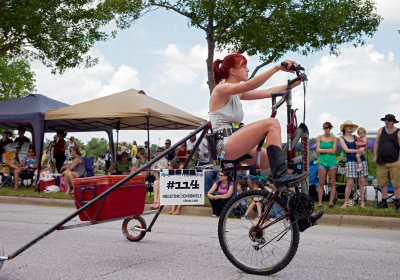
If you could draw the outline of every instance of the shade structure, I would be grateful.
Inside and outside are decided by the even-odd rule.
[[[177,108],[146,95],[142,90],[129,89],[124,91],[89,101],[63,108],[46,111],[45,120],[52,120],[54,124],[67,130],[72,130],[76,129],[83,130],[94,130],[99,128],[106,129],[129,130],[144,130],[148,129],[153,130],[187,130],[197,128],[207,120],[195,116]]]
[[[36,156],[39,162],[41,157],[42,145],[44,138],[44,132],[51,131],[46,125],[44,118],[46,110],[64,107],[69,105],[53,99],[52,99],[40,94],[30,94],[24,97],[2,101],[0,103],[0,127],[3,128],[16,129],[21,125],[31,132],[33,137],[32,142],[35,148]]]

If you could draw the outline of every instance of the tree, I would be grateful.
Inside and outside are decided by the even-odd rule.
[[[364,36],[372,37],[382,19],[376,12],[373,0],[205,0],[201,1],[195,0],[178,0],[174,1],[158,0],[142,1],[147,4],[147,12],[157,8],[161,8],[175,12],[187,18],[190,26],[201,29],[205,32],[208,47],[207,68],[210,94],[214,86],[212,67],[215,50],[227,49],[231,51],[245,52],[251,56],[257,55],[264,62],[256,68],[251,77],[263,66],[281,59],[286,52],[291,51],[306,55],[328,47],[331,53],[337,54],[339,45],[351,42],[356,46],[364,44]]]
[[[34,75],[33,71],[31,71],[29,63],[23,59],[15,59],[9,60],[0,58],[0,101],[16,98],[23,97],[35,91],[35,83]]]
[[[91,140],[89,141],[85,147],[86,149],[86,153],[87,157],[94,157],[95,160],[107,150],[108,142],[106,139],[102,138],[91,138]]]
[[[138,18],[143,7],[141,1],[119,0],[33,0],[27,1],[17,0],[13,1],[5,0],[0,0],[0,59],[7,57],[13,59],[17,57],[39,60],[45,65],[52,68],[54,74],[57,70],[61,73],[66,69],[82,65],[89,67],[98,61],[87,54],[96,41],[105,41],[116,35],[114,30],[108,34],[100,29],[114,20],[117,28],[127,28],[130,22]]]

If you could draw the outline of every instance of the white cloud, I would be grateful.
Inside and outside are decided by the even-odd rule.
[[[317,64],[311,69],[309,77],[310,79],[310,86],[315,93],[314,98],[319,99],[331,99],[342,100],[372,98],[394,91],[400,87],[400,69],[394,60],[394,55],[391,51],[386,55],[374,50],[373,45],[367,45],[369,46],[357,48],[345,48],[341,49],[341,53],[338,57],[329,55],[323,56]]]
[[[37,92],[65,103],[74,104],[114,93],[131,88],[140,89],[140,81],[138,77],[138,71],[131,67],[123,65],[116,69],[98,52],[93,55],[99,57],[99,63],[93,67],[88,69],[77,68],[66,71],[63,75],[51,75],[50,70],[37,62],[33,63],[32,67],[36,74],[36,78]]]
[[[400,94],[395,93],[391,93],[387,99],[387,105],[383,107],[380,111],[380,114],[382,118],[385,114],[386,114],[390,113],[395,115],[398,120],[400,117]]]
[[[381,15],[384,19],[385,21],[398,22],[400,21],[399,5],[399,1],[397,0],[375,0],[377,9],[377,13]]]
[[[154,69],[155,82],[148,89],[156,94],[165,95],[178,95],[183,92],[181,87],[197,85],[201,87],[200,82],[206,74],[205,70],[205,59],[207,55],[207,49],[205,46],[197,45],[190,49],[186,54],[178,48],[178,46],[174,44],[169,44],[166,49],[156,51],[154,54],[160,57],[160,62]]]

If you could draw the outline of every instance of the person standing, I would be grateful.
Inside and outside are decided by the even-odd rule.
[[[0,139],[0,163],[2,160],[2,155],[5,151],[5,147],[9,144],[13,142],[13,140],[11,138],[11,132],[7,130],[3,133],[3,137],[1,141]]]
[[[65,143],[64,137],[67,135],[61,130],[57,130],[56,133],[57,134],[55,140],[54,138],[55,145],[54,143],[54,148],[53,152],[56,163],[56,168],[58,173],[61,173],[61,169],[63,166],[64,162],[66,158],[65,151],[66,141]]]
[[[26,130],[25,127],[21,126],[19,127],[18,128],[18,137],[13,141],[16,143],[21,147],[24,143],[30,143],[30,140],[25,135]]]
[[[360,208],[365,208],[364,199],[364,195],[365,191],[364,186],[364,177],[368,175],[368,168],[367,163],[364,156],[361,156],[362,166],[361,171],[357,171],[357,165],[356,154],[359,150],[356,149],[356,136],[352,134],[359,126],[355,124],[348,120],[343,123],[340,127],[340,129],[343,135],[339,140],[342,148],[346,153],[346,163],[345,167],[346,171],[347,183],[345,191],[345,201],[341,208],[346,209],[347,207],[351,191],[354,185],[356,179],[358,178],[359,188],[361,200]],[[362,148],[361,151],[365,148]]]
[[[317,147],[316,151],[319,153],[318,174],[319,181],[318,190],[318,206],[322,209],[322,202],[323,190],[327,174],[329,178],[329,184],[331,188],[330,193],[329,208],[334,208],[334,200],[336,193],[336,184],[335,182],[337,170],[337,161],[336,156],[337,142],[337,138],[331,133],[332,125],[330,122],[325,122],[323,125],[324,134],[317,137]]]
[[[379,209],[388,208],[387,202],[388,186],[391,181],[394,188],[395,201],[395,211],[400,211],[400,155],[399,151],[400,137],[400,129],[394,126],[394,124],[399,122],[393,114],[388,114],[380,120],[385,121],[385,126],[379,129],[373,151],[374,153],[373,162],[378,165],[376,174],[377,180],[377,184],[382,187],[382,200],[375,208]]]
[[[168,161],[173,160],[175,156],[175,149],[171,149],[168,153],[166,157]],[[170,139],[166,139],[165,142],[165,150],[167,150],[171,148],[171,141]]]
[[[86,157],[86,153],[85,146],[81,146],[80,153],[81,153],[81,157],[84,158]]]
[[[132,144],[131,157],[133,161],[133,158],[135,158],[138,150],[137,142],[134,140],[133,139]]]
[[[112,159],[112,155],[110,147],[108,145],[107,149],[104,154],[105,166],[105,174],[108,174],[108,171],[110,167]]]

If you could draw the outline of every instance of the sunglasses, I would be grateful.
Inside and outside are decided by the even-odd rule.
[[[161,150],[156,150],[156,152],[161,152]]]
[[[325,126],[327,127],[323,127],[323,129],[331,129],[333,127],[329,126]]]
[[[166,142],[165,145],[170,145],[171,143]]]
[[[390,122],[394,122],[394,119],[389,118],[384,120],[386,120],[386,121]]]

